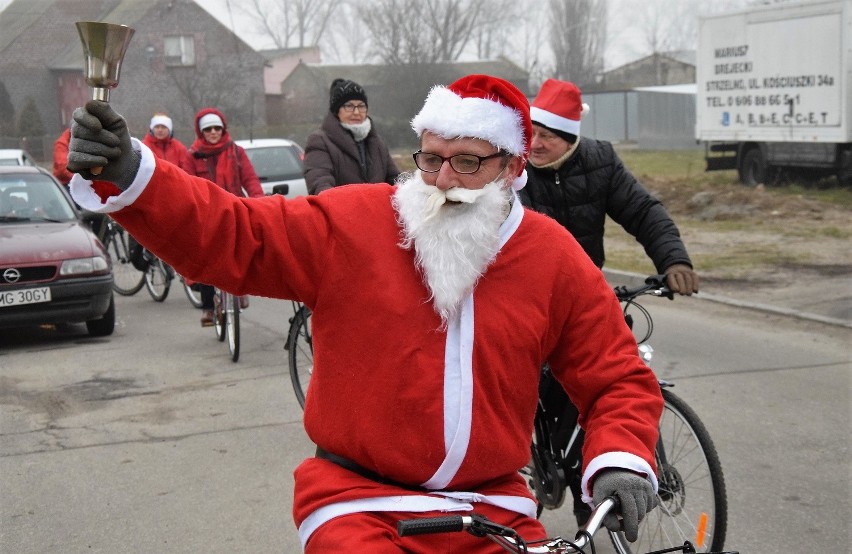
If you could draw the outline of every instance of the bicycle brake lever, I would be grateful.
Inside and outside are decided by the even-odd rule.
[[[501,525],[489,520],[478,514],[471,514],[471,522],[466,531],[478,537],[483,537],[487,535],[492,535],[515,538],[519,538],[517,532],[512,528]]]

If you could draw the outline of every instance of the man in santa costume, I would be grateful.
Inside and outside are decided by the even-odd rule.
[[[546,359],[579,408],[586,431],[584,493],[589,503],[615,494],[621,501],[624,531],[634,541],[639,520],[655,505],[654,449],[662,400],[655,377],[637,356],[636,344],[610,287],[570,234],[551,219],[523,208],[514,191],[523,186],[531,129],[527,98],[512,84],[490,76],[469,75],[446,87],[434,87],[412,124],[422,144],[414,159],[419,169],[396,185],[352,185],[289,201],[279,196],[239,198],[152,156],[149,150],[129,136],[124,120],[105,103],[94,101],[77,110],[69,161],[74,198],[87,208],[107,212],[182,275],[239,293],[298,300],[313,310],[314,369],[303,415],[306,429],[318,452],[295,469],[294,518],[306,552],[499,552],[498,545],[466,534],[397,537],[397,520],[474,511],[518,530],[526,540],[545,536],[532,496],[518,470],[528,464],[541,365]],[[615,530],[621,523],[613,517],[606,523]],[[101,166],[104,171],[96,177],[89,169]]]

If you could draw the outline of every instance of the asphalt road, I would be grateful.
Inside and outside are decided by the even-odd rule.
[[[243,342],[240,362],[231,363],[226,346],[198,324],[198,314],[176,288],[163,304],[153,303],[144,290],[131,298],[117,297],[118,328],[112,337],[91,339],[83,327],[0,332],[0,553],[161,552],[165,553],[296,552],[299,547],[291,515],[293,468],[313,450],[302,429],[300,409],[292,393],[283,348],[290,303],[256,298],[242,317]],[[647,304],[656,318],[654,367],[700,414],[715,441],[726,475],[730,508],[728,547],[749,554],[836,551],[848,542],[852,512],[850,505],[850,329],[693,299],[649,300]]]

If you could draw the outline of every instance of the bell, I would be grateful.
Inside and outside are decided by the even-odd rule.
[[[121,65],[129,43],[134,33],[134,29],[127,26],[100,22],[75,22],[83,46],[85,57],[85,78],[87,83],[92,89],[92,99],[96,100],[109,101],[110,90],[118,86]]]

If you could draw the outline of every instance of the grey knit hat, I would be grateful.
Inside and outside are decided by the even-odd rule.
[[[336,115],[342,105],[351,100],[361,100],[368,105],[367,97],[363,88],[354,81],[338,78],[332,82],[330,89],[330,112]]]

